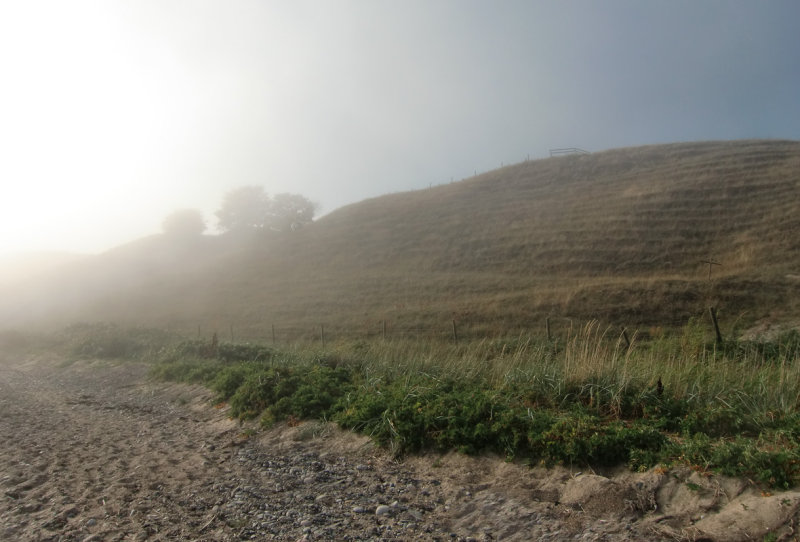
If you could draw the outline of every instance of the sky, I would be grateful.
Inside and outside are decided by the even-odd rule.
[[[644,144],[719,139],[764,138],[800,139],[800,2],[717,0],[485,0],[30,0],[0,4],[0,254],[23,251],[64,251],[94,254],[159,231],[164,217],[181,208],[201,210],[211,233],[216,233],[216,212],[228,192],[242,186],[261,185],[269,193],[300,193],[318,204],[320,215],[367,198],[455,181],[508,164],[547,157],[551,148],[578,147],[591,151]]]

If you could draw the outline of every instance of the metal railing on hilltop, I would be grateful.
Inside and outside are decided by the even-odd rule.
[[[574,148],[562,148],[548,149],[551,157],[560,155],[575,154],[591,154],[590,152],[583,149],[572,147]]]

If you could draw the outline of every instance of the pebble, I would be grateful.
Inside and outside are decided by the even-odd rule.
[[[375,509],[375,514],[379,516],[384,515],[389,515],[391,512],[391,507],[386,505],[380,505]]]

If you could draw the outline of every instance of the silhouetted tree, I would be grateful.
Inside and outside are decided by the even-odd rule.
[[[222,231],[232,231],[264,228],[269,206],[270,198],[261,186],[245,186],[227,193],[223,201],[222,206],[216,213],[218,220],[218,228]]]
[[[216,213],[218,220],[218,228],[222,231],[264,230],[283,231],[295,230],[313,221],[316,206],[309,200],[302,195],[283,193],[270,198],[261,186],[246,186],[234,190],[225,195],[222,206]]]
[[[162,228],[165,234],[173,236],[196,236],[200,235],[205,231],[206,227],[202,214],[199,210],[193,209],[182,209],[172,213],[165,218],[162,223]]]
[[[295,230],[313,221],[316,205],[302,195],[283,193],[274,196],[270,202],[267,222],[270,229],[281,231]]]

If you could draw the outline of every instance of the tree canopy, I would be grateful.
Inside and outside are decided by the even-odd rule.
[[[315,210],[315,205],[309,200],[301,195],[286,193],[281,193],[274,196],[269,205],[268,213],[269,228],[283,231],[298,229],[298,228],[313,221]]]
[[[261,186],[244,186],[227,193],[220,208],[216,213],[218,220],[218,228],[223,231],[269,230],[278,231],[288,231],[295,230],[313,221],[315,210],[315,205],[303,195],[284,193],[270,197]]]

